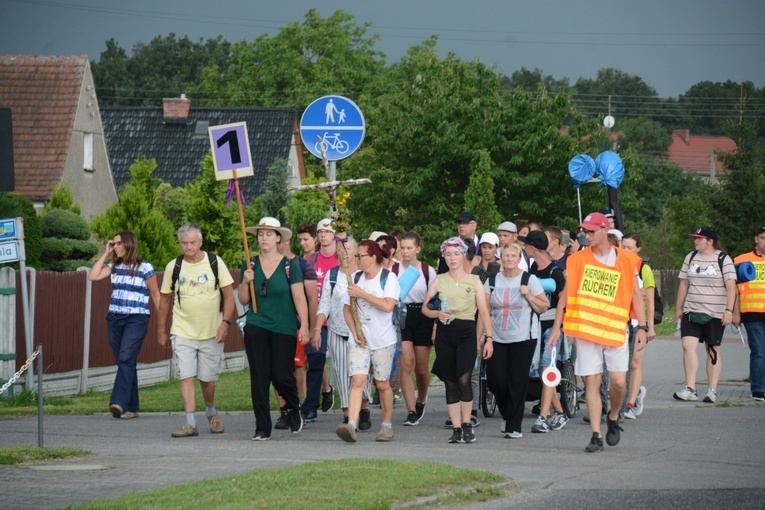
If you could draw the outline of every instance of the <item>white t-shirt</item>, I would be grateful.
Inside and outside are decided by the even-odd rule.
[[[364,299],[357,299],[359,320],[362,326],[362,332],[367,342],[367,346],[370,350],[374,350],[390,346],[397,342],[397,334],[392,321],[393,315],[392,311],[387,313],[373,306]],[[357,285],[365,291],[375,297],[394,298],[397,302],[400,294],[400,287],[396,275],[389,271],[385,284],[384,291],[381,285],[380,279],[383,271],[381,270],[373,279],[367,280],[365,274],[359,271],[353,275],[354,282],[357,274],[362,273]],[[350,305],[350,298],[346,292],[343,297],[345,305]]]
[[[422,266],[419,271],[419,277],[410,291],[405,300],[405,304],[418,303],[422,303],[427,295],[427,288]],[[436,271],[430,266],[428,266],[429,277],[428,282],[434,281],[436,277]],[[402,263],[400,267],[400,274],[403,274],[409,266],[405,268]]]

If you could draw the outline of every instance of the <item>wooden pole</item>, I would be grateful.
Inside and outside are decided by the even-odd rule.
[[[249,268],[250,260],[250,255],[248,243],[242,203],[236,169],[233,169],[233,178],[235,187],[235,191],[238,208],[239,218],[244,249],[247,267]],[[257,308],[256,295],[254,287],[254,283],[251,279],[249,283],[249,289],[251,301],[251,309],[254,314],[258,312]]]

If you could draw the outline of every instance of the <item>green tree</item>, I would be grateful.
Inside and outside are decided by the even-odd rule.
[[[714,135],[718,136],[727,135],[730,131],[728,123],[741,121],[758,122],[762,117],[762,105],[765,98],[765,88],[757,89],[751,81],[739,82],[728,80],[724,82],[703,81],[694,85],[679,97],[679,105],[688,112],[688,123],[682,128],[691,130],[692,134],[703,135]],[[756,129],[757,136],[765,139],[765,122]]]
[[[579,78],[574,86],[575,92],[575,102],[584,114],[597,116],[600,120],[610,112],[617,120],[616,129],[620,129],[618,123],[627,118],[641,115],[650,117],[652,112],[658,112],[657,107],[658,92],[639,77],[614,68],[603,68],[598,70],[595,78]]]
[[[504,91],[511,92],[518,87],[522,87],[529,91],[536,91],[542,84],[548,92],[553,93],[560,91],[568,91],[569,87],[569,82],[568,78],[564,78],[557,80],[551,75],[544,75],[541,69],[535,68],[533,71],[523,67],[519,70],[514,71],[510,77],[504,76],[502,78],[500,87]]]
[[[75,202],[71,188],[62,182],[54,186],[54,187],[49,200],[43,208],[43,214],[44,214],[54,209],[60,209],[73,212],[79,216],[81,213],[81,208],[79,204]]]
[[[226,70],[219,67],[209,67],[204,70],[202,83],[195,90],[207,98],[203,104],[213,106],[291,106],[302,110],[313,100],[323,95],[340,93],[351,98],[357,98],[366,87],[376,84],[385,67],[384,55],[373,48],[379,37],[367,35],[369,24],[361,26],[355,23],[352,15],[339,9],[325,19],[314,8],[307,12],[302,23],[288,23],[274,36],[263,35],[251,42],[243,41],[232,45],[230,67]]]
[[[214,39],[192,41],[186,36],[179,38],[172,33],[164,37],[158,35],[148,43],[139,42],[132,48],[132,56],[128,58],[126,53],[113,38],[107,41],[107,49],[101,55],[98,63],[92,63],[94,80],[101,104],[118,105],[139,105],[155,106],[161,104],[162,97],[179,97],[181,93],[187,92],[199,83],[202,70],[207,67],[214,67],[224,74],[228,69],[231,45],[220,36]]]
[[[264,183],[265,192],[259,197],[260,213],[260,217],[268,216],[277,218],[282,224],[286,224],[286,210],[292,197],[287,189],[287,181],[289,176],[288,161],[280,158],[274,161],[267,169],[267,173]]]
[[[203,250],[213,252],[220,256],[229,268],[238,268],[244,259],[240,225],[235,198],[227,207],[225,197],[229,182],[225,180],[216,180],[212,156],[208,151],[201,164],[202,172],[196,179],[186,186],[186,191],[189,198],[187,212],[184,221],[189,221],[198,225],[202,231],[204,239]]]
[[[475,212],[478,222],[478,232],[495,231],[501,220],[501,216],[493,199],[495,193],[494,188],[494,182],[491,176],[491,159],[489,153],[486,149],[481,149],[478,153],[470,175],[469,184],[465,194],[465,201],[464,210]]]
[[[0,193],[0,218],[14,218],[19,217],[23,218],[24,225],[26,265],[30,267],[41,268],[40,258],[42,253],[42,236],[40,219],[31,201],[24,197],[13,193]]]
[[[748,122],[728,124],[728,131],[738,147],[732,152],[721,152],[719,156],[727,171],[720,175],[720,190],[710,195],[714,224],[717,228],[726,249],[732,254],[739,254],[751,249],[753,236],[759,226],[765,225],[765,210],[762,206],[762,201],[765,194],[765,185],[762,162],[763,150],[762,145],[757,139],[754,125]]]
[[[151,175],[157,167],[156,161],[152,159],[140,158],[130,167],[131,179],[124,187],[119,196],[119,201],[111,206],[106,212],[93,218],[91,226],[93,232],[102,242],[111,239],[117,231],[125,230],[133,232],[139,240],[139,256],[150,263],[158,270],[162,270],[169,261],[181,252],[175,233],[174,225],[164,216],[161,208],[152,206],[155,193],[161,183],[161,179],[155,178]]]

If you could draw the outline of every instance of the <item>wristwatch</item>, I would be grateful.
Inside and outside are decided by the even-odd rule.
[[[647,325],[641,325],[637,327],[637,329],[645,331],[647,333],[649,330],[649,326]]]

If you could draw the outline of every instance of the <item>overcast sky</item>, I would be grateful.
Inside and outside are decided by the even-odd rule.
[[[509,0],[349,1],[261,0],[0,0],[0,54],[70,55],[85,54],[97,62],[108,38],[114,38],[131,55],[132,44],[172,33],[197,41],[222,35],[227,41],[251,40],[263,33],[274,34],[286,23],[302,21],[307,10],[313,6],[325,17],[340,8],[354,15],[357,23],[371,22],[370,32],[381,36],[376,49],[386,54],[388,64],[397,61],[407,49],[434,34],[439,35],[438,53],[453,52],[465,60],[478,59],[508,75],[524,66],[573,82],[580,77],[594,78],[599,68],[612,67],[639,76],[663,97],[677,96],[699,81],[752,81],[758,87],[765,87],[765,3],[761,0],[646,0],[634,1]]]

